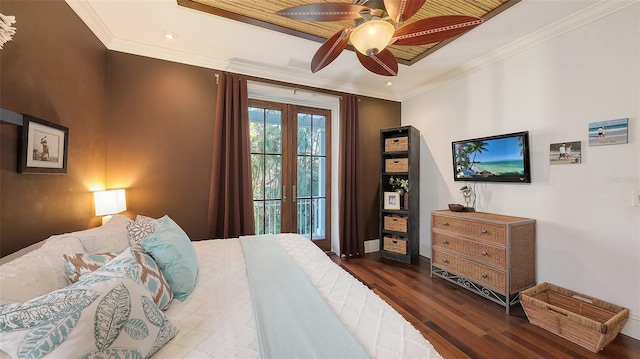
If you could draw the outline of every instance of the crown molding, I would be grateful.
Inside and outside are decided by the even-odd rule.
[[[228,61],[218,58],[200,55],[193,53],[160,47],[137,42],[119,39],[115,39],[112,44],[109,50],[122,52],[137,55],[195,66],[219,70],[226,68]]]
[[[101,19],[90,4],[86,1],[82,0],[64,0],[71,8],[89,28],[99,40],[104,44],[107,49],[110,49],[115,39],[115,37]]]
[[[531,34],[523,37],[486,55],[469,62],[443,75],[436,78],[408,93],[403,96],[401,101],[407,100],[411,98],[424,93],[441,85],[472,73],[488,66],[492,64],[515,55],[569,32],[635,4],[638,4],[638,0],[623,0],[619,1],[604,0]]]

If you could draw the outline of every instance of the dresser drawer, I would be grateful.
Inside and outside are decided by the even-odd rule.
[[[506,292],[506,273],[501,271],[495,270],[486,266],[440,251],[434,248],[432,261],[434,265],[452,272],[463,276],[472,281],[501,292]]]
[[[482,264],[492,265],[506,270],[506,249],[489,245],[483,243],[447,235],[442,233],[434,232],[432,236],[433,246],[455,252],[478,261]]]
[[[433,214],[433,228],[435,228],[473,238],[498,244],[502,245],[506,245],[506,229],[505,225],[473,221],[466,219]]]

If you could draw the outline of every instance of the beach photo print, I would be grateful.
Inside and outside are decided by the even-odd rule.
[[[618,144],[624,144],[628,143],[628,118],[619,119],[597,122],[589,123],[589,146],[596,146]]]
[[[581,141],[574,141],[572,142],[563,142],[550,144],[550,151],[549,160],[551,165],[566,164],[581,164]]]

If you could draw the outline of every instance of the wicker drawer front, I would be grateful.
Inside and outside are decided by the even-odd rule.
[[[384,237],[383,245],[383,249],[386,251],[398,253],[403,255],[407,255],[407,239],[396,238]]]
[[[471,221],[465,219],[439,215],[435,214],[433,217],[433,227],[436,228],[458,234],[502,245],[506,245],[506,228],[504,225],[482,222]]]
[[[386,152],[403,151],[408,151],[408,137],[396,137],[394,138],[389,138],[385,139],[385,147],[384,151]]]
[[[385,162],[385,172],[408,172],[408,158],[396,158],[392,159],[386,159]]]
[[[402,232],[407,232],[408,224],[408,218],[400,216],[384,216],[384,229],[387,230]]]
[[[506,291],[506,276],[505,272],[498,271],[482,265],[455,256],[438,250],[434,248],[433,255],[433,261],[434,265],[466,277],[470,280],[491,288],[497,291],[504,292]]]
[[[506,249],[485,244],[457,237],[449,236],[442,233],[433,233],[433,246],[443,248],[449,251],[452,251],[477,260],[483,264],[492,265],[506,270]]]

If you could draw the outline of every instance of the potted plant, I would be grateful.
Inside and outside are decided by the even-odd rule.
[[[391,176],[389,180],[389,183],[395,191],[397,191],[403,199],[403,208],[408,211],[408,195],[410,187],[409,179],[401,177],[395,177]]]

